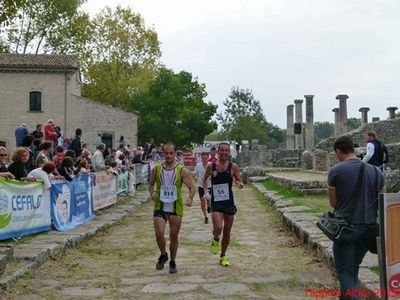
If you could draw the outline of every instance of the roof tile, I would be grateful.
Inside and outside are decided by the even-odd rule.
[[[8,67],[19,68],[35,68],[58,69],[72,69],[70,68],[77,69],[78,67],[78,59],[76,55],[52,54],[24,54],[4,53],[0,53],[0,68]]]

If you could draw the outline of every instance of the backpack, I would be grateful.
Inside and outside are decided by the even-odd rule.
[[[383,158],[382,159],[383,164],[387,164],[389,161],[389,154],[387,146],[385,144],[381,143],[381,149]]]

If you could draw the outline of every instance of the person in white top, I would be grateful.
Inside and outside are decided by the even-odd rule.
[[[366,154],[362,160],[362,161],[370,164],[376,166],[383,172],[383,159],[384,154],[382,148],[382,142],[377,139],[376,134],[374,131],[369,131],[365,134],[365,138],[367,143],[366,152]]]
[[[125,147],[124,144],[120,144],[116,152],[115,160],[116,158],[116,160],[119,159],[120,155],[123,154],[124,154]]]
[[[64,177],[62,176],[53,176],[52,174],[56,168],[55,164],[52,162],[45,162],[43,166],[35,169],[30,172],[27,176],[28,178],[32,178],[39,179],[43,180],[44,186],[42,187],[46,190],[51,188],[51,184],[50,179],[64,179]]]
[[[104,154],[106,147],[104,143],[100,143],[97,147],[97,149],[94,153],[91,160],[92,162],[93,167],[95,171],[96,172],[100,172],[98,171],[104,170],[105,166]]]
[[[196,166],[193,172],[194,176],[197,178],[198,184],[198,191],[201,205],[201,209],[203,213],[204,217],[204,223],[208,225],[208,217],[207,213],[208,209],[206,206],[206,201],[211,200],[209,199],[205,199],[204,194],[205,196],[205,193],[203,185],[204,176],[205,172],[208,162],[208,153],[206,152],[202,152],[201,155],[201,160]],[[207,182],[207,190],[211,188],[211,182],[209,179]]]

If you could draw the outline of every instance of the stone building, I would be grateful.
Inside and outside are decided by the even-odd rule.
[[[133,146],[137,146],[137,127],[138,119],[137,115],[120,110],[83,97],[81,97],[81,79],[78,58],[73,55],[54,55],[14,54],[0,53],[0,102],[1,108],[0,129],[0,143],[7,146],[9,150],[15,149],[15,128],[24,122],[31,133],[38,124],[45,124],[48,119],[53,119],[56,125],[60,126],[67,137],[73,137],[77,127],[82,129],[82,141],[86,143],[92,151],[95,147],[95,142],[98,134],[102,134],[103,142],[112,147],[116,147],[121,136],[124,136],[125,141]]]

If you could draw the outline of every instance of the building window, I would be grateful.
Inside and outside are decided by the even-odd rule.
[[[106,146],[107,147],[112,149],[113,147],[113,135],[108,133],[103,133],[102,136],[102,144],[103,142]]]
[[[31,93],[30,91],[29,104],[29,110],[32,111],[42,111],[41,98],[41,92],[36,91],[32,91]]]

